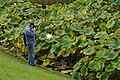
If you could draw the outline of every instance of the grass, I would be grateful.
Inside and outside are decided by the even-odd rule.
[[[72,80],[68,77],[63,76],[59,74],[57,74],[57,73],[42,69],[43,68],[34,67],[30,66],[23,62],[19,61],[19,60],[8,55],[7,56],[7,52],[0,48],[0,80]]]

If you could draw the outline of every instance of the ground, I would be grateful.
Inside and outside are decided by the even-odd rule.
[[[21,61],[14,57],[7,54],[8,51],[5,51],[5,49],[0,48],[0,80],[71,80],[69,77],[61,75],[56,72],[57,73],[53,72],[40,68],[27,65],[26,63]]]

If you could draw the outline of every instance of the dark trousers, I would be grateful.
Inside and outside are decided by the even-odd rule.
[[[28,57],[28,64],[30,65],[34,65],[34,51],[35,49],[34,42],[30,41],[28,43],[28,54],[29,52]]]

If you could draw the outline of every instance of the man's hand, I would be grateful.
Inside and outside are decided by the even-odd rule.
[[[31,30],[36,30],[38,28],[35,27]]]

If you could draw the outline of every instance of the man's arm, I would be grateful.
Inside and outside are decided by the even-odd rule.
[[[32,38],[34,38],[35,34],[35,30],[31,30],[30,32],[30,30],[26,30],[26,35]]]

